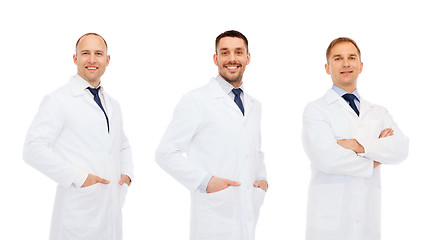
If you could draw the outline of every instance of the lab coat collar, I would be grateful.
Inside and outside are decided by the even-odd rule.
[[[85,80],[77,74],[73,76],[72,76],[70,80],[70,84],[73,96],[78,96],[85,95],[87,87],[93,87]],[[109,120],[111,124],[111,122],[113,111],[112,102],[111,97],[107,94],[101,84],[100,86],[99,84],[100,90],[104,98],[106,112]],[[92,97],[87,97],[87,101],[94,106],[100,111],[102,110],[99,107],[94,101]]]
[[[329,89],[325,95],[324,96],[325,99],[329,105],[332,104],[337,103],[341,105],[345,108],[352,113],[356,114],[353,110],[343,98],[336,93],[333,89]],[[375,107],[375,105],[361,98],[361,102],[360,113],[359,118],[363,118],[369,110]]]
[[[216,80],[222,88],[226,93],[226,94],[230,94],[230,93],[235,87],[225,80],[222,76],[218,74],[218,77],[217,75]],[[243,82],[238,88],[240,88],[245,94]]]
[[[72,76],[70,80],[70,83],[72,91],[73,96],[77,96],[85,94],[85,92],[84,90],[88,88],[86,87],[90,87],[94,88],[93,86],[77,74],[73,76]],[[101,91],[103,95],[104,93],[104,88],[100,85],[99,84],[100,90]]]
[[[212,94],[212,97],[217,98],[221,98],[227,96],[228,96],[226,92],[223,89],[221,85],[217,82],[216,78],[211,78],[211,79],[208,85],[210,90]]]
[[[221,99],[222,98],[224,103],[226,104],[241,114],[241,112],[237,105],[231,99],[218,82],[216,78],[211,78],[210,83],[209,81],[208,87],[213,98]],[[245,118],[250,115],[254,105],[254,99],[245,92],[245,98],[244,102],[245,114],[244,116]]]

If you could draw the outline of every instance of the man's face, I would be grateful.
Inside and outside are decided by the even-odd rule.
[[[103,39],[98,36],[94,35],[85,35],[79,42],[77,46],[76,52],[73,56],[74,62],[77,66],[78,71],[77,74],[94,86],[99,85],[100,77],[104,74],[106,67],[109,63],[110,59],[110,55],[107,55],[107,50]]]
[[[350,89],[354,91],[356,88],[358,75],[362,72],[363,64],[360,60],[358,52],[356,48],[352,43],[348,42],[342,42],[335,45],[331,50],[328,62],[325,67],[327,74],[331,75],[334,85],[335,85],[347,91],[346,89]]]
[[[219,73],[224,79],[235,87],[240,86],[244,72],[246,67],[250,62],[250,54],[249,54],[243,39],[235,37],[223,37],[219,42],[217,46],[216,53],[214,56],[214,62],[218,67]]]

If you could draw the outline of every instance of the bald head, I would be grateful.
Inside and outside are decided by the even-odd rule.
[[[82,39],[83,38],[86,36],[92,35],[100,37],[103,41],[105,45],[106,51],[106,52],[108,51],[108,47],[106,42],[104,38],[98,34],[96,33],[87,33],[83,35],[77,40],[76,45],[76,51],[77,53],[78,46],[80,42]]]

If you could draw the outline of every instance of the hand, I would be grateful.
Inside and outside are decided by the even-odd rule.
[[[260,188],[266,192],[268,187],[268,185],[266,181],[264,180],[260,180],[262,181],[257,181],[253,183],[253,186],[257,188]]]
[[[230,186],[240,186],[240,183],[238,182],[227,179],[215,177],[213,176],[210,180],[207,186],[207,193],[212,193],[220,191],[225,189],[229,187]]]
[[[394,135],[393,130],[391,128],[387,128],[383,130],[380,135],[379,138],[382,138],[392,136]]]
[[[381,163],[376,161],[374,161],[373,169],[374,168],[375,168],[381,165]]]
[[[87,178],[81,187],[82,188],[86,187],[99,183],[105,184],[109,184],[111,182],[105,179],[104,179],[92,174],[88,174]]]
[[[393,130],[394,129],[388,128],[387,128],[383,130],[379,136],[379,138],[383,138],[387,137],[392,136],[394,135]],[[374,168],[378,167],[382,164],[380,162],[374,161],[373,169]]]
[[[355,139],[339,139],[338,141],[337,139],[337,144],[345,148],[353,151],[357,153],[364,153],[365,151],[362,145]]]
[[[122,184],[125,183],[129,186],[130,186],[131,181],[130,177],[124,174],[123,175],[122,173],[121,178],[119,182],[120,185],[124,185]]]

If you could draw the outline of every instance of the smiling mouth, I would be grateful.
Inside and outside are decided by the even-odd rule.
[[[350,74],[354,72],[352,71],[345,71],[341,72],[341,74]]]
[[[226,69],[233,71],[241,67],[239,66],[241,65],[231,65],[229,66],[225,66]]]
[[[86,67],[86,69],[91,70],[96,70],[99,68],[94,66],[93,66],[90,66]]]

